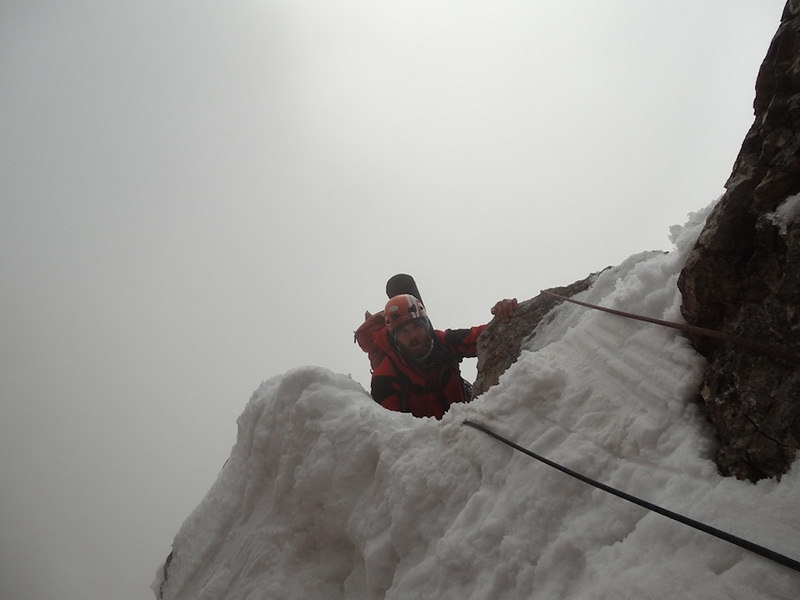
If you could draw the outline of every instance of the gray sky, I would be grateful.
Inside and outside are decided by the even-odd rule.
[[[208,490],[236,438],[236,419],[259,382],[295,366],[314,364],[349,374],[368,387],[368,362],[351,340],[365,310],[382,307],[384,280],[396,271],[415,274],[436,327],[485,323],[494,300],[508,296],[529,298],[545,287],[565,285],[645,249],[669,249],[668,228],[719,196],[752,118],[753,82],[785,4],[780,0],[417,1],[84,1],[6,0],[0,7],[0,568],[0,596],[20,600],[136,600],[152,597],[147,587],[181,523]]]

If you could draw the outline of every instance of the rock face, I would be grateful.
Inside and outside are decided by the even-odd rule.
[[[710,216],[678,280],[683,297],[682,313],[689,324],[724,332],[775,349],[783,358],[703,338],[692,340],[709,362],[699,394],[721,443],[716,461],[721,473],[752,481],[780,476],[789,469],[800,445],[800,0],[789,0],[756,80],[755,122],[746,136],[723,195]],[[478,343],[478,374],[472,395],[479,395],[498,382],[499,377],[517,358],[523,343],[558,301],[541,295],[520,304],[516,317],[506,324],[493,319]],[[588,288],[596,278],[595,274],[568,287],[551,290],[569,297]]]
[[[495,318],[489,323],[478,341],[478,354],[477,377],[473,387],[473,399],[497,383],[500,377],[519,357],[523,342],[532,336],[538,324],[560,301],[544,294],[540,295],[519,304],[513,319],[506,323]],[[585,279],[574,283],[566,287],[554,288],[549,290],[561,296],[570,297],[589,288],[596,279],[598,274],[593,274]]]
[[[678,281],[683,297],[682,312],[688,323],[725,332],[774,347],[796,358],[778,359],[733,346],[695,340],[696,347],[710,359],[700,394],[721,442],[717,462],[721,473],[753,481],[768,477],[779,477],[792,465],[800,440],[800,210],[800,172],[800,0],[789,0],[756,81],[755,122],[746,136],[723,195],[710,217]]]

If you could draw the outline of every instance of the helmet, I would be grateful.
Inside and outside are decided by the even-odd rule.
[[[390,299],[386,305],[384,313],[385,322],[389,331],[393,332],[412,320],[423,319],[427,320],[427,314],[424,306],[420,300],[409,294],[401,294]]]

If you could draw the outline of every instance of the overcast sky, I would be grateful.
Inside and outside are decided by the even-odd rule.
[[[643,250],[669,249],[668,229],[719,196],[751,120],[756,73],[779,22],[784,0],[602,0],[394,1],[373,0],[85,1],[4,0],[0,10],[0,597],[18,600],[138,600],[152,597],[148,587],[181,523],[209,489],[235,440],[237,416],[261,381],[299,365],[318,364],[369,385],[368,362],[351,340],[365,310],[382,308],[384,280],[398,271],[415,274],[435,326],[441,328],[486,323],[491,305],[500,297],[530,298],[544,288],[565,285]]]

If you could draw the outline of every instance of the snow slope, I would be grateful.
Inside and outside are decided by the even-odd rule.
[[[677,331],[563,304],[540,326],[529,347],[495,387],[473,403],[455,407],[439,422],[387,411],[375,404],[358,382],[320,367],[301,367],[262,383],[238,420],[238,439],[216,483],[178,532],[165,581],[161,570],[152,588],[167,600],[346,599],[473,598],[601,599],[720,599],[798,598],[800,573],[581,483],[462,424],[465,419],[477,421],[548,458],[626,492],[800,560],[800,512],[796,509],[800,483],[796,467],[779,482],[746,483],[720,477],[710,459],[714,450],[713,435],[693,401],[704,363]],[[579,299],[663,319],[680,320],[677,277],[708,210],[690,216],[687,226],[673,228],[674,251],[637,255],[605,273]]]

